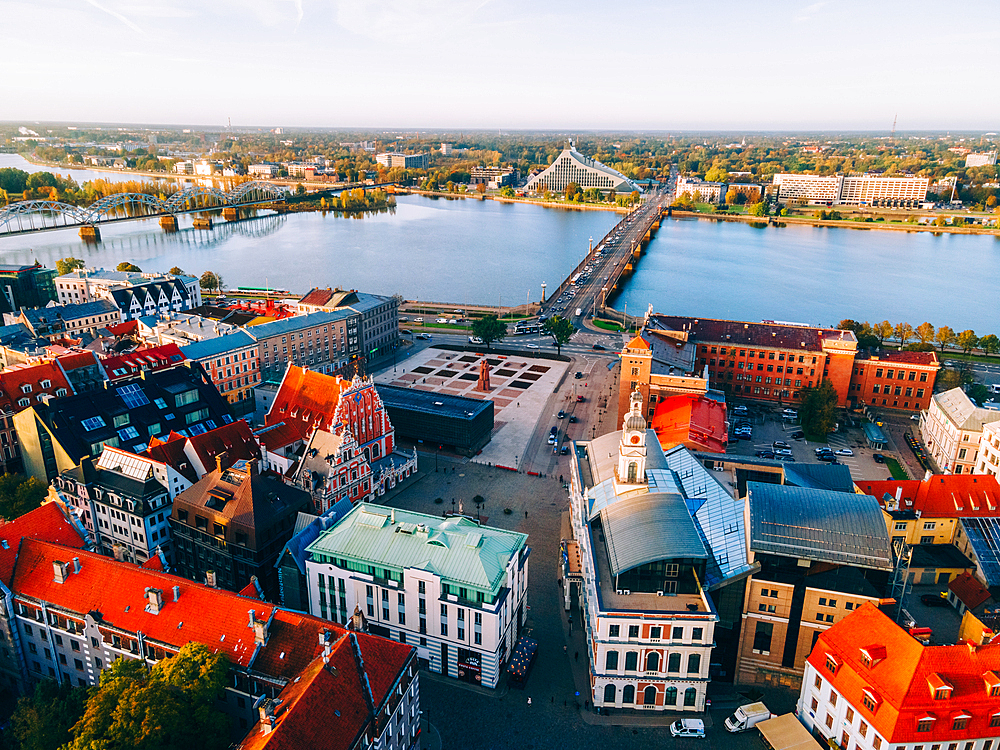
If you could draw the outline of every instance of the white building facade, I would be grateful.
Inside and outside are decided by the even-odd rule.
[[[870,175],[848,176],[840,175],[824,176],[818,175],[781,173],[774,176],[773,184],[778,187],[778,202],[783,203],[795,202],[812,205],[842,205],[900,207],[915,207],[925,201],[930,181],[926,178],[912,176],[900,177],[885,177]]]
[[[980,443],[979,464],[976,468],[975,473],[984,474],[989,474],[995,477],[1000,477],[1000,420],[984,425]]]
[[[921,414],[920,427],[924,443],[930,455],[944,473],[964,474],[973,473],[979,463],[980,445],[983,435],[984,425],[1000,421],[1000,411],[978,408],[960,387],[933,395],[928,409]]]
[[[581,189],[598,188],[604,191],[624,192],[628,193],[641,190],[638,186],[621,173],[583,155],[570,144],[555,160],[550,166],[527,182],[525,189],[530,192],[540,192],[544,190],[561,193],[571,183],[576,183]]]
[[[461,516],[443,518],[361,503],[307,548],[306,569],[310,613],[344,625],[356,611],[362,614],[371,633],[416,646],[419,661],[429,670],[488,688],[495,687],[527,616],[527,564],[530,553],[525,535],[479,525],[475,520]]]

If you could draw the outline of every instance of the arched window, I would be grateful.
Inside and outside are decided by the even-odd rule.
[[[643,693],[643,703],[646,705],[655,705],[656,699],[656,687],[651,685],[646,688]]]
[[[700,672],[700,654],[694,653],[689,655],[687,669],[688,674]]]
[[[623,704],[634,704],[635,687],[632,685],[627,685],[623,687],[622,700]]]
[[[668,669],[667,671],[672,673],[680,671],[681,659],[681,653],[671,653],[668,658]]]
[[[684,706],[690,706],[692,707],[696,705],[697,692],[695,688],[691,687],[686,690],[684,696]]]
[[[630,462],[628,466],[627,475],[628,479],[626,480],[630,483],[635,483],[637,479],[637,462]]]
[[[678,692],[676,687],[667,687],[665,694],[665,705],[673,706],[676,705],[677,701]]]
[[[380,447],[378,443],[376,443],[371,446],[372,450],[372,455],[373,459],[378,459],[380,456]]]
[[[604,704],[611,704],[615,703],[616,699],[616,688],[614,684],[606,684],[604,691]]]
[[[647,654],[646,665],[646,671],[658,671],[659,667],[659,653],[654,651]]]

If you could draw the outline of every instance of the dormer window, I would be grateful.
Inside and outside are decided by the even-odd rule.
[[[917,721],[916,732],[930,732],[937,718],[929,714],[927,714],[920,717]]]
[[[952,717],[952,731],[959,731],[967,728],[968,721],[971,717],[971,715],[964,712],[964,711]]]
[[[993,671],[985,671],[982,675],[987,693],[991,697],[1000,697],[1000,673]]]
[[[25,398],[18,400],[18,403],[19,407],[25,408],[29,406],[30,404],[30,400]]]
[[[864,688],[862,691],[863,695],[862,703],[872,713],[876,712],[881,702],[881,698],[873,691],[868,688]]]
[[[837,670],[839,667],[839,662],[836,657],[830,654],[826,654],[826,658],[825,665],[828,671],[832,674],[836,674]]]
[[[21,389],[24,394],[28,394],[32,392],[32,386],[29,384],[21,384]]]
[[[861,659],[865,666],[872,668],[886,658],[886,650],[884,646],[880,645],[871,645],[860,649]]]
[[[934,700],[945,700],[950,698],[954,687],[945,679],[940,675],[936,673],[931,673],[927,678],[928,685]]]
[[[42,389],[46,389],[50,388],[52,384],[50,380],[46,379],[40,382],[40,386]]]

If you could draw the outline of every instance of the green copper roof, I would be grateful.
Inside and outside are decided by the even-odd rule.
[[[330,556],[368,563],[378,568],[406,569],[415,568],[438,574],[445,582],[474,587],[495,593],[503,583],[508,562],[525,546],[527,535],[480,525],[473,521],[462,517],[445,518],[371,504],[359,504],[334,527],[322,533],[307,549],[307,553]]]

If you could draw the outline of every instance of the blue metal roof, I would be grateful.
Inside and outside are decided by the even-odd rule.
[[[258,341],[262,339],[286,333],[342,320],[360,314],[350,309],[341,309],[339,310],[314,312],[265,323],[249,327],[248,332]]]
[[[180,347],[180,349],[189,359],[200,360],[217,356],[245,347],[255,345],[257,340],[244,330],[238,331],[203,340]]]

